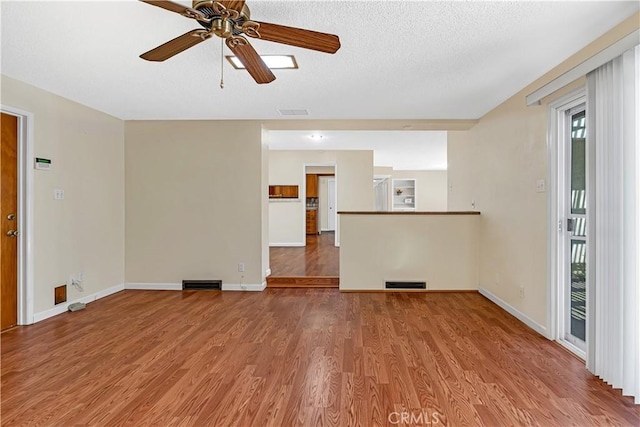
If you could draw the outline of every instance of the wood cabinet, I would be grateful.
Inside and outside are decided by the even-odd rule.
[[[269,185],[269,198],[277,198],[296,199],[299,197],[298,190],[298,185]]]
[[[306,213],[306,234],[317,234],[317,210],[307,210]]]
[[[317,198],[318,196],[318,176],[315,174],[307,174],[306,177],[306,197],[309,198]]]

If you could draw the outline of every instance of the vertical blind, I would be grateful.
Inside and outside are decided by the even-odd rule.
[[[640,279],[638,266],[640,262],[640,198],[639,194],[640,154],[639,142],[640,86],[640,47],[636,47],[587,74],[587,114],[591,129],[586,141],[594,155],[595,175],[590,193],[595,209],[588,226],[592,233],[593,239],[589,249],[592,268],[587,307],[589,322],[588,328],[587,368],[613,387],[622,389],[623,395],[634,396],[636,403],[640,403]]]

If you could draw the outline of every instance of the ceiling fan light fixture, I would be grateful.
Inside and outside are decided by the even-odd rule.
[[[271,69],[298,69],[298,65],[296,60],[293,55],[260,55],[260,56],[267,66]],[[237,56],[227,55],[226,57],[233,67],[240,70],[245,69],[245,67]]]

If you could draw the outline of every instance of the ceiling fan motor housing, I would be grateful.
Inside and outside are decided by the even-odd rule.
[[[227,38],[233,35],[233,23],[228,19],[216,18],[211,21],[211,26],[210,30],[219,37],[223,38]]]
[[[226,10],[221,4],[211,0],[207,1],[197,0],[193,0],[193,8],[205,15],[209,21],[198,21],[204,28],[222,38],[228,38],[234,35],[242,35],[241,27],[243,23],[250,20],[250,11],[247,5],[243,5],[242,9],[239,13],[233,10]]]

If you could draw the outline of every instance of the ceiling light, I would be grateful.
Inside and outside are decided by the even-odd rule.
[[[270,69],[298,69],[298,65],[294,56],[292,55],[260,55],[261,58]],[[239,59],[235,56],[226,56],[227,59],[232,65],[235,69],[245,69],[245,67]]]

